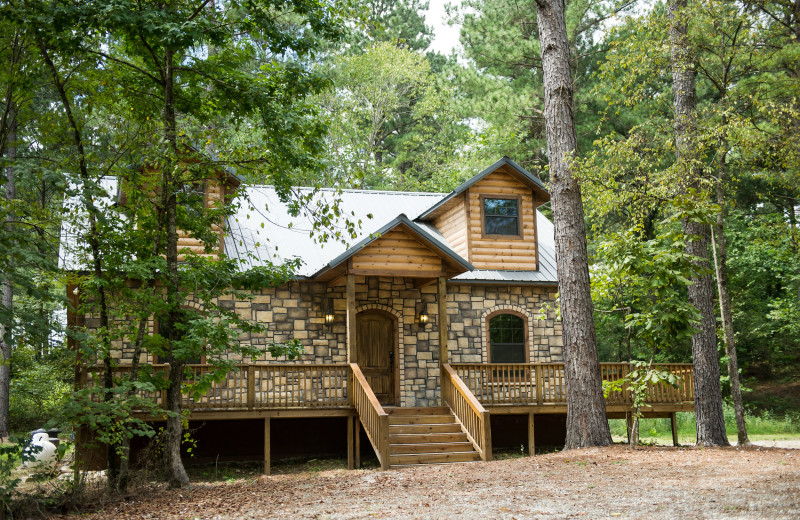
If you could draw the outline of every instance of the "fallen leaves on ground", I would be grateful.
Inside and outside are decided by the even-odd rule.
[[[741,448],[680,448],[648,447],[633,451],[619,445],[606,448],[592,448],[491,462],[432,466],[382,472],[375,470],[331,470],[322,472],[267,476],[230,483],[200,483],[179,491],[154,486],[117,503],[106,503],[101,511],[89,504],[75,514],[85,519],[156,520],[200,519],[207,520],[270,519],[366,519],[370,518],[447,519],[618,518],[800,518],[800,450],[751,447]],[[56,517],[74,520],[77,516]]]

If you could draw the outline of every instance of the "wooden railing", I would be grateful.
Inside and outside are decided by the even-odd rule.
[[[564,363],[520,363],[516,364],[453,364],[452,368],[476,398],[485,405],[558,404],[565,404],[567,395],[564,368]],[[649,385],[647,402],[651,404],[672,403],[693,403],[693,373],[691,364],[660,364],[656,366],[677,375],[679,379],[677,388],[664,384]],[[626,376],[630,370],[630,365],[626,363],[601,363],[601,375],[604,380],[618,380]],[[626,392],[618,392],[608,395],[607,404],[630,404],[630,395]]]
[[[221,380],[212,382],[209,389],[197,397],[186,393],[181,400],[183,409],[202,410],[255,409],[274,408],[333,408],[348,407],[348,365],[250,364],[240,364],[225,374]],[[207,377],[214,369],[208,365],[186,365],[186,379],[188,383]],[[81,371],[82,386],[89,387],[100,382],[102,368],[94,367]],[[164,405],[165,391],[142,394],[146,397],[160,400]],[[128,366],[115,367],[115,379],[130,371]],[[169,365],[153,365],[154,371],[169,371]]]
[[[448,405],[463,428],[476,450],[484,461],[491,460],[491,431],[489,414],[449,364],[444,364],[442,368],[441,387],[443,401]]]
[[[350,383],[351,393],[350,391],[351,404],[355,407],[363,426],[379,460],[383,470],[387,470],[389,466],[389,426],[388,415],[383,409],[359,367],[356,363],[351,363]]]

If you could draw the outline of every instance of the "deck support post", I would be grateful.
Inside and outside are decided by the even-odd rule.
[[[670,415],[671,428],[672,432],[673,444],[675,447],[679,446],[678,437],[677,427],[676,412],[671,412]]]
[[[269,476],[271,469],[271,420],[268,416],[264,420],[264,474]]]
[[[358,363],[357,355],[356,334],[356,315],[355,292],[355,276],[349,272],[346,276],[346,327],[347,355],[348,363]]]
[[[354,433],[355,437],[355,467],[360,470],[361,466],[361,422],[359,416],[355,415],[353,418],[355,425],[355,429]]]
[[[629,411],[630,412],[626,412],[626,424],[627,438],[629,445],[630,443],[633,430],[633,424],[634,422],[633,417],[633,413]]]
[[[535,415],[532,411],[528,415],[528,442],[529,456],[533,456],[535,453],[535,434],[534,425]]]
[[[347,419],[347,447],[348,469],[352,471],[355,467],[354,454],[354,423],[355,417],[349,416]]]

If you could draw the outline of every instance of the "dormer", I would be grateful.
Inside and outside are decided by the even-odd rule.
[[[457,188],[440,202],[422,214],[418,219],[433,224],[457,253],[469,261],[477,269],[524,271],[535,271],[539,269],[539,263],[536,210],[542,204],[550,200],[550,196],[539,179],[507,157],[505,157]]]

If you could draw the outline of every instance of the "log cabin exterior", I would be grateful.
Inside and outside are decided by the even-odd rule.
[[[262,421],[265,471],[270,471],[271,432],[278,419],[342,417],[350,466],[359,465],[362,439],[368,441],[383,468],[412,464],[491,460],[493,434],[502,435],[502,416],[523,417],[530,454],[539,438],[559,438],[566,410],[561,325],[555,314],[557,285],[552,223],[537,209],[550,198],[540,180],[505,156],[448,194],[346,190],[340,193],[322,190],[317,200],[340,196],[343,210],[363,223],[355,244],[317,243],[309,236],[312,216],[291,217],[271,186],[243,186],[246,202],[221,228],[220,254],[238,257],[245,266],[297,256],[305,261],[294,280],[280,287],[257,290],[250,299],[220,301],[244,316],[270,325],[268,333],[243,335],[239,341],[261,346],[297,338],[306,350],[296,362],[264,357],[235,359],[239,367],[198,399],[185,395],[184,405],[193,421]],[[680,388],[652,387],[648,415],[673,418],[676,411],[693,411],[691,365],[671,365],[667,368],[682,376]],[[630,417],[630,402],[621,394],[607,399],[609,417]],[[202,188],[210,203],[222,203],[231,189],[209,182]],[[123,340],[114,353],[121,372],[129,365],[133,350]],[[608,363],[601,366],[604,378],[619,379],[629,368],[624,364]],[[81,385],[93,385],[96,371],[84,366],[78,375]],[[92,317],[72,317],[71,322],[93,327]],[[196,376],[205,370],[203,363],[188,367]],[[142,357],[158,369],[169,370],[154,359]],[[191,249],[198,247],[187,236],[181,245]]]

